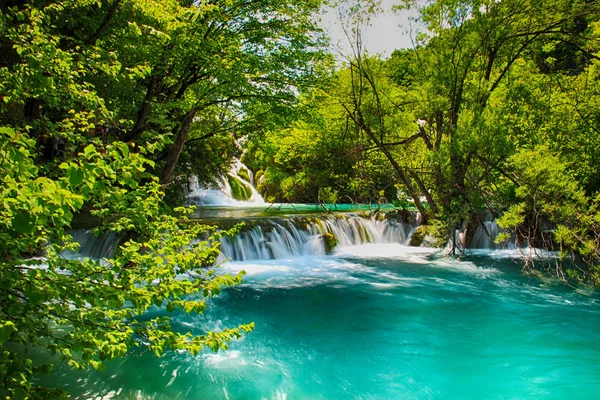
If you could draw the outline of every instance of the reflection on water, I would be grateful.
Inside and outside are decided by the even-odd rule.
[[[330,204],[282,204],[278,203],[258,205],[250,203],[245,205],[233,207],[229,206],[197,206],[194,213],[191,218],[215,220],[226,219],[262,218],[275,217],[281,217],[297,215],[321,214],[330,212],[332,213],[353,212],[383,210],[388,210],[394,208],[389,205],[382,205],[374,204],[370,205],[358,204],[340,204],[336,205]]]

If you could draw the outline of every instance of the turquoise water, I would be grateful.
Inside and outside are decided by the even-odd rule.
[[[52,382],[66,388],[79,398],[160,399],[346,399],[591,399],[600,397],[600,297],[598,293],[582,290],[578,291],[523,275],[518,263],[497,252],[490,256],[451,260],[426,250],[393,245],[365,245],[342,249],[334,256],[231,263],[223,268],[230,271],[245,269],[248,273],[245,284],[229,290],[213,301],[210,310],[204,316],[176,315],[175,328],[198,332],[255,321],[256,330],[225,352],[201,354],[197,357],[171,352],[159,360],[149,352],[132,354],[126,359],[110,363],[104,372],[80,373],[58,368]]]

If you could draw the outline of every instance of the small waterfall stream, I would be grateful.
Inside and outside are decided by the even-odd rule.
[[[65,256],[75,258],[83,256],[96,259],[109,258],[113,257],[121,241],[121,237],[117,234],[111,231],[107,231],[98,236],[97,237],[92,229],[78,229],[76,230],[72,230],[70,233],[74,240],[80,245],[77,253],[68,252]]]
[[[495,220],[491,220],[487,221],[483,221],[482,225],[478,226],[473,235],[471,239],[469,247],[473,249],[495,249],[500,246],[495,243],[496,238],[500,232],[500,229],[498,225]]]
[[[470,242],[468,247],[472,249],[498,249],[504,247],[515,247],[509,243],[502,245],[495,242],[497,235],[503,231],[498,225],[494,217],[491,213],[487,213],[481,219],[479,223],[476,227],[471,237]]]
[[[187,204],[192,205],[225,206],[259,205],[265,203],[264,198],[256,191],[253,172],[248,168],[238,159],[233,158],[230,171],[226,176],[222,176],[218,181],[218,187],[214,188],[207,187],[198,183],[196,179],[192,181],[186,192]],[[232,180],[245,191],[249,191],[248,195],[246,200],[236,200],[234,193],[229,180]]]

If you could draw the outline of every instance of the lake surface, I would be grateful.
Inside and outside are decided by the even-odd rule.
[[[214,353],[208,351],[196,357],[171,351],[159,360],[150,352],[133,352],[126,359],[110,362],[103,372],[77,372],[58,366],[51,382],[67,389],[77,398],[160,399],[593,399],[600,398],[600,295],[595,291],[573,289],[522,274],[519,262],[503,251],[453,260],[431,250],[387,243],[342,247],[330,256],[301,256],[270,260],[254,260],[227,263],[221,269],[228,272],[247,271],[244,285],[229,289],[211,301],[211,307],[204,316],[175,314],[173,327],[198,333],[255,321],[256,329],[224,352]]]

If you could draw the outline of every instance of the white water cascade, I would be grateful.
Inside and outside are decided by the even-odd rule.
[[[365,217],[354,214],[343,214],[345,215],[274,218],[251,222],[251,227],[232,237],[226,236],[221,237],[221,261],[229,259],[235,261],[282,259],[299,256],[322,256],[331,251],[333,246],[346,247],[367,244],[394,244],[407,245],[417,225],[395,220],[382,219],[375,216]],[[72,234],[75,240],[80,243],[78,254],[65,254],[70,257],[85,256],[98,259],[113,257],[121,238],[113,232],[107,232],[97,238],[91,230],[73,230]],[[468,249],[497,249],[504,246],[497,245],[494,241],[500,231],[494,220],[486,220],[477,228],[471,239]]]
[[[92,229],[78,229],[76,230],[72,230],[70,233],[74,240],[79,243],[79,248],[77,253],[67,252],[64,253],[65,256],[71,258],[78,258],[82,256],[96,259],[109,258],[113,257],[122,238],[117,234],[111,231],[107,231],[97,237]]]
[[[495,243],[495,239],[496,239],[501,230],[498,225],[493,216],[489,212],[483,219],[479,225],[475,230],[469,244],[469,248],[474,249],[496,249],[499,247],[503,247]]]
[[[384,219],[380,221],[374,217],[370,218],[363,218],[356,215],[341,217],[299,218],[290,218],[283,220],[269,221],[265,224],[256,226],[233,237],[222,237],[221,242],[221,250],[223,258],[237,261],[279,259],[295,256],[318,255],[326,255],[328,248],[327,240],[335,240],[339,246],[350,246],[371,243],[390,243],[405,244],[415,228],[408,224]]]
[[[244,201],[238,200],[234,198],[232,189],[227,176],[220,177],[218,181],[218,188],[211,188],[201,185],[194,179],[186,192],[187,202],[190,205],[230,206],[257,205],[264,204],[265,202],[261,195],[256,191],[253,172],[248,168],[238,159],[235,157],[232,161],[231,168],[228,174],[231,178],[238,180],[241,184],[250,189],[251,195],[248,200]]]
[[[351,246],[369,243],[387,243],[406,244],[415,227],[410,224],[373,217],[365,218],[353,214],[341,216],[297,217],[270,219],[232,237],[221,237],[221,260],[230,259],[235,261],[281,259],[295,256],[314,255],[324,255],[330,250],[325,240],[335,240],[339,246]],[[68,258],[85,256],[97,259],[112,258],[121,240],[121,236],[109,231],[97,237],[92,230],[71,230],[72,237],[80,244],[78,252],[65,254]]]

